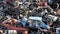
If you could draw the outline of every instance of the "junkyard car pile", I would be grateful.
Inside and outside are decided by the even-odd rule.
[[[51,1],[47,0],[41,0],[37,1],[39,0],[34,0],[30,1],[30,0],[27,2],[27,0],[23,0],[24,1],[20,2],[21,0],[0,0],[0,30],[6,31],[10,30],[8,31],[10,32],[11,29],[11,32],[12,32],[13,29],[15,33],[16,31],[18,32],[14,34],[59,34],[60,34],[60,15],[59,2],[58,4],[57,0],[49,0]],[[13,34],[13,33],[6,33],[5,31],[5,34]],[[1,33],[1,32],[0,31],[0,33]]]

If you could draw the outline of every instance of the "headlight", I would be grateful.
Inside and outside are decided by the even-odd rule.
[[[2,19],[2,16],[0,16],[0,19]]]

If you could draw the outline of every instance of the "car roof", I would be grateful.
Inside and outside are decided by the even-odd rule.
[[[41,21],[42,19],[42,17],[34,17],[36,16],[32,17],[32,16],[27,19],[31,20],[29,19],[33,20],[37,20]]]

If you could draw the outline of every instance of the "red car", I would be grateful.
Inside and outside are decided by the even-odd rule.
[[[22,32],[24,34],[26,33],[27,34],[28,30],[29,29],[21,27],[18,25],[16,25],[18,21],[14,19],[11,19],[7,22],[2,22],[2,24],[0,24],[0,25],[4,26],[7,30],[16,30]]]
[[[28,29],[27,28],[23,28],[23,27],[17,27],[17,26],[15,26],[15,24],[17,24],[17,23],[14,23],[12,22],[12,24],[11,23],[9,24],[9,23],[5,23],[3,22],[2,24],[0,24],[1,25],[7,28],[7,30],[16,30],[22,32],[22,34],[27,34],[28,33]],[[14,24],[14,25],[13,25]]]

